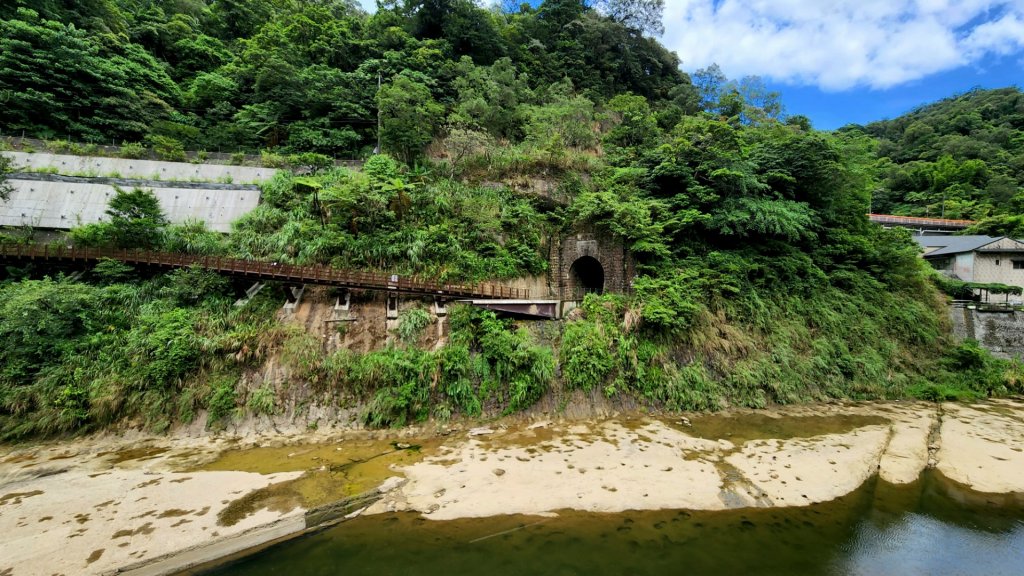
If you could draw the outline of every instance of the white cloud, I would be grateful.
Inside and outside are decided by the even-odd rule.
[[[991,55],[1005,56],[1024,53],[1024,0],[666,0],[664,44],[678,53],[687,71],[718,63],[728,76],[760,75],[781,81],[815,85],[827,90],[840,90],[858,86],[887,88],[939,72],[978,62]]]

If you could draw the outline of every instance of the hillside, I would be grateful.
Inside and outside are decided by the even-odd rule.
[[[992,90],[977,89],[922,107],[896,119],[872,123],[865,127],[847,127],[843,131],[866,133],[878,140],[877,156],[878,186],[872,198],[874,212],[907,215],[987,220],[977,233],[1024,235],[1021,217],[1024,212],[1024,96],[1017,87]]]
[[[413,97],[425,124],[412,132],[386,121],[382,138],[410,152],[446,123],[476,125],[503,139],[518,140],[527,135],[528,107],[575,97],[582,106],[628,91],[645,96],[663,113],[676,116],[693,99],[688,77],[679,70],[677,57],[641,32],[643,3],[606,3],[627,8],[604,16],[576,1],[556,0],[514,14],[487,10],[468,0],[387,3],[371,16],[345,0],[303,2],[296,0],[90,0],[75,2],[20,0],[0,5],[0,93],[4,94],[0,123],[5,133],[103,143],[128,141],[194,150],[231,151],[279,147],[284,151],[317,152],[339,156],[355,156],[376,146],[377,107],[395,111]],[[377,93],[379,82],[397,89]]]
[[[709,70],[695,89],[670,53],[643,32],[657,23],[643,16],[659,4],[548,2],[513,13],[483,10],[468,2],[408,3],[368,15],[340,2],[135,2],[128,0],[63,4],[24,1],[0,10],[0,86],[10,97],[0,114],[3,131],[87,139],[145,141],[164,157],[188,147],[274,148],[263,156],[297,154],[299,170],[282,172],[263,185],[261,205],[236,221],[228,235],[211,232],[200,221],[169,225],[156,197],[144,190],[124,190],[111,198],[107,221],[79,226],[68,237],[77,246],[149,247],[170,251],[422,275],[447,281],[552,282],[551,247],[558,238],[588,232],[624,245],[632,263],[626,294],[589,294],[563,322],[518,321],[454,304],[440,338],[424,338],[434,321],[427,301],[407,301],[389,333],[350,347],[346,325],[310,328],[277,313],[280,297],[268,290],[240,308],[226,279],[194,268],[159,275],[108,261],[74,279],[31,268],[10,268],[0,294],[0,439],[86,430],[127,422],[159,430],[205,415],[211,428],[246,414],[273,415],[287,406],[351,408],[366,426],[393,426],[428,418],[495,415],[588,398],[664,410],[752,407],[838,398],[955,398],[1007,393],[1021,388],[1020,366],[992,359],[974,345],[951,348],[941,300],[907,233],[875,227],[866,218],[877,183],[874,139],[855,132],[819,133],[800,120],[781,122],[777,96],[763,92],[754,78],[731,83]],[[366,154],[362,170],[338,168],[320,154]],[[78,90],[96,94],[95,113],[83,114],[63,97]],[[95,74],[25,75],[25,69],[62,70],[79,62],[95,67]],[[26,242],[33,230],[7,230],[0,242]],[[379,109],[382,153],[371,155]]]

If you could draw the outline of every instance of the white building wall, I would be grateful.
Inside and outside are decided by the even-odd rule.
[[[989,253],[977,253],[974,258],[974,282],[985,283],[999,283],[1024,287],[1024,269],[1014,269],[1013,260],[1024,262],[1024,253]]]

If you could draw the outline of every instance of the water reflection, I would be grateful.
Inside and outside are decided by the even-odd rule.
[[[963,490],[931,473],[911,487],[897,488],[875,481],[843,499],[812,507],[789,509],[757,509],[723,512],[658,511],[603,514],[564,512],[557,518],[510,517],[442,522],[429,521],[412,514],[366,517],[269,549],[211,573],[227,575],[333,574],[360,575],[565,575],[766,574],[878,575],[897,574],[1024,574],[1024,508],[1016,498],[992,500]]]
[[[863,575],[903,574],[910,575],[1018,575],[1024,573],[1024,515],[1019,496],[996,496],[973,493],[931,472],[917,486],[898,488],[883,484],[878,485],[873,505],[868,515],[857,524],[856,531],[850,541],[842,546],[843,553],[833,570],[834,574]]]

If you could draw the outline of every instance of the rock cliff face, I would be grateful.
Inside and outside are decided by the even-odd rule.
[[[975,339],[995,356],[1003,359],[1024,358],[1024,312],[992,312],[963,308],[950,308],[950,314],[955,336],[960,339]]]

